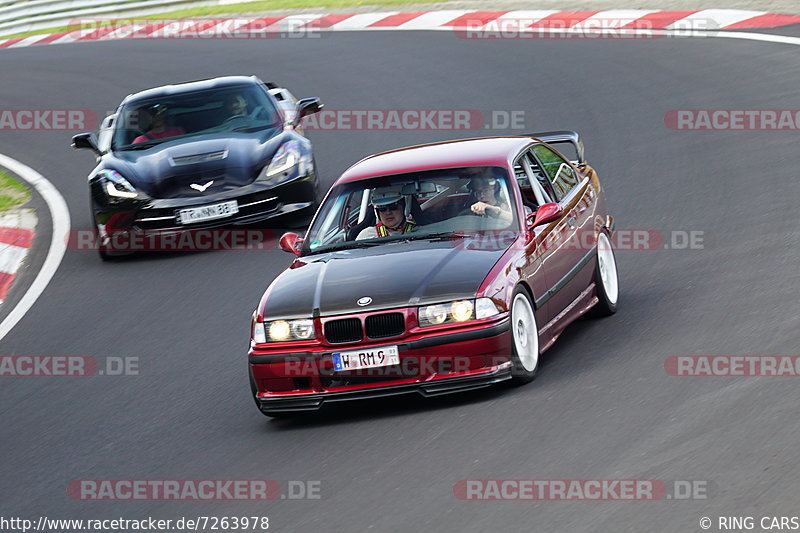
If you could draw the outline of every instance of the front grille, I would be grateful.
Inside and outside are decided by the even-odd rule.
[[[368,316],[365,321],[365,325],[367,337],[371,339],[377,339],[401,335],[405,330],[405,321],[403,313],[386,313]]]
[[[168,228],[202,228],[207,225],[218,226],[225,223],[226,219],[218,219],[210,221],[184,225],[177,224],[175,214],[179,208],[173,207],[169,208],[150,208],[138,212],[135,224],[142,230],[156,230]],[[203,204],[189,205],[185,207],[195,207],[201,205],[207,205],[227,201],[231,199],[237,199],[239,211],[231,220],[273,211],[279,206],[279,200],[272,191],[268,190],[235,197],[225,198]]]
[[[361,321],[357,318],[348,318],[346,319],[334,320],[327,322],[324,326],[324,332],[327,342],[334,344],[339,343],[354,342],[362,339],[362,334]]]

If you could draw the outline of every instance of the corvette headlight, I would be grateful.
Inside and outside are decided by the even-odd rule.
[[[103,189],[110,198],[121,199],[132,199],[137,198],[138,194],[136,190],[127,179],[126,179],[118,172],[114,170],[104,169],[97,174],[103,181]]]
[[[297,141],[288,141],[279,148],[272,160],[266,171],[266,176],[269,177],[285,172],[293,168],[301,160],[301,153],[299,145]]]
[[[475,305],[473,300],[461,300],[443,304],[439,304],[418,308],[419,325],[422,327],[451,323],[463,322],[475,318]]]
[[[301,319],[299,320],[280,320],[265,322],[256,322],[254,327],[253,338],[254,342],[258,343],[309,340],[314,338],[315,332],[313,321],[309,319]]]

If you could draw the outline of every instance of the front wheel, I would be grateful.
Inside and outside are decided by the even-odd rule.
[[[526,290],[520,286],[513,293],[511,307],[511,332],[513,349],[512,358],[513,367],[512,372],[512,381],[516,384],[523,384],[532,381],[535,377],[538,369],[539,359],[539,342],[538,329],[532,303]]]
[[[612,247],[607,235],[601,232],[598,237],[597,244],[597,263],[595,275],[596,290],[598,301],[593,312],[597,316],[608,316],[615,313],[617,309],[619,291],[618,278],[618,273]]]

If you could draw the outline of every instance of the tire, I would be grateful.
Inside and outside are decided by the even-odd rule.
[[[511,301],[511,319],[510,332],[512,344],[512,383],[518,385],[529,383],[535,378],[539,364],[539,343],[538,328],[531,299],[524,287],[518,286],[513,293]]]
[[[598,235],[597,250],[597,261],[594,279],[598,301],[593,311],[594,315],[599,317],[613,315],[617,310],[618,305],[619,287],[618,274],[613,249],[606,233],[602,232]]]
[[[106,248],[102,243],[101,240],[98,226],[93,213],[91,215],[95,231],[95,235],[97,236],[97,241],[98,245],[97,249],[100,259],[105,262],[113,261],[115,258],[114,256],[109,254]]]
[[[133,255],[134,252],[117,252],[112,248],[105,245],[100,242],[99,231],[97,225],[95,221],[95,229],[97,233],[98,237],[98,254],[102,261],[107,262],[111,262],[118,261],[122,258],[128,256]]]

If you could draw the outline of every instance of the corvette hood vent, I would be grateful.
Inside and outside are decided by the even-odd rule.
[[[177,166],[202,163],[222,160],[226,158],[228,154],[228,150],[221,150],[202,154],[174,157],[170,158],[173,166]]]

